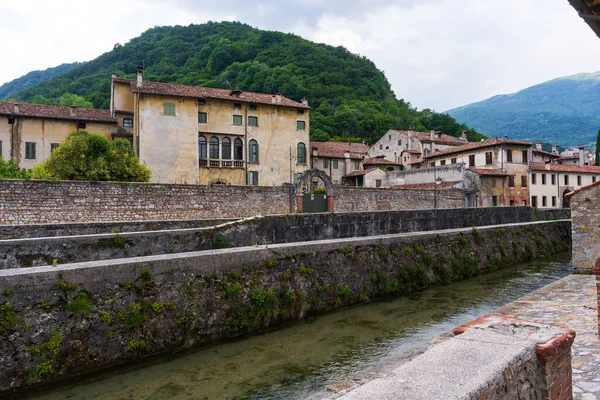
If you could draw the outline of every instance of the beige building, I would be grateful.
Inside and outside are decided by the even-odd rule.
[[[584,186],[590,185],[600,180],[600,167],[592,166],[569,165],[545,163],[529,163],[531,186],[530,184],[531,206],[541,208],[557,208],[569,206],[568,200],[565,202],[565,195],[578,189]]]
[[[363,166],[362,162],[366,157],[370,146],[360,143],[332,142],[311,142],[311,167],[317,169],[324,171],[330,178],[334,184],[342,184],[344,177],[352,173],[363,170]]]
[[[70,134],[78,130],[86,130],[100,134],[110,139],[116,129],[116,122],[111,116],[108,110],[85,109],[74,107],[54,106],[20,103],[0,102],[0,154],[5,160],[12,159],[19,168],[30,168],[48,158],[51,152],[55,148]]]
[[[124,136],[131,135],[135,149],[141,161],[152,170],[152,181],[164,183],[195,183],[253,184],[266,186],[279,185],[290,181],[290,151],[292,159],[291,168],[292,176],[307,171],[310,162],[309,147],[310,111],[307,101],[299,103],[279,95],[275,95],[144,81],[141,67],[136,80],[119,79],[113,75],[111,93],[111,114],[118,122],[118,134]]]

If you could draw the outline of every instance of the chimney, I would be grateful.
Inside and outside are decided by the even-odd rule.
[[[558,154],[558,146],[555,144],[553,144],[552,147],[552,153],[554,154]]]
[[[508,135],[506,134],[505,133],[504,139],[507,140],[509,139]]]
[[[528,163],[533,162],[533,150],[530,146],[530,148],[528,148],[527,158],[528,162]]]
[[[580,167],[584,167],[585,165],[585,148],[584,146],[580,146],[579,149],[579,165]]]
[[[435,133],[432,129],[430,132],[430,139],[433,140],[434,140],[434,135]]]
[[[137,83],[136,85],[138,88],[142,87],[143,83],[143,74],[144,68],[140,66],[138,66],[137,69]]]
[[[461,134],[460,140],[465,141],[465,142],[468,141],[467,136],[467,135],[466,131],[462,131]]]
[[[117,78],[117,76],[115,72],[113,72],[111,77],[113,80]]]
[[[272,95],[272,99],[271,100],[272,104],[276,104],[277,102],[276,95]]]
[[[20,111],[19,104],[14,104],[14,114],[18,114]]]
[[[71,117],[75,117],[76,116],[76,112],[77,106],[75,105],[71,105],[70,107],[69,105],[70,111],[70,115]]]
[[[308,98],[307,97],[303,97],[301,101],[301,102],[304,106],[308,106],[309,105],[308,100]]]
[[[278,104],[282,103],[282,95],[278,93],[278,95],[277,93],[275,97],[276,99],[276,103]]]
[[[543,143],[541,142],[537,142],[536,145],[536,150],[541,151],[542,151],[542,147]]]

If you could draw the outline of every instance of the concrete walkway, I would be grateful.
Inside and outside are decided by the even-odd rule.
[[[575,330],[577,335],[572,348],[573,390],[575,399],[592,400],[596,399],[600,400],[600,342],[597,332],[597,311],[595,277],[591,275],[571,275],[551,284],[494,311],[496,313],[507,315],[526,320],[555,325]]]

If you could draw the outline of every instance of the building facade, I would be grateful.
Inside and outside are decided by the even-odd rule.
[[[531,198],[530,202],[531,206],[539,208],[552,208],[569,207],[569,201],[564,196],[583,187],[600,181],[600,167],[592,166],[569,165],[549,163],[530,163],[530,192]]]
[[[363,161],[367,156],[369,149],[368,145],[361,143],[333,142],[311,142],[311,168],[318,169],[326,173],[334,184],[343,184],[343,177],[348,176],[349,174],[363,170]]]

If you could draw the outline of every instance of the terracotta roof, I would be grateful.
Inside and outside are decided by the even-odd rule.
[[[558,161],[569,160],[577,160],[579,159],[579,155],[573,155],[571,156],[559,156]]]
[[[403,154],[401,153],[406,153],[420,155],[422,154],[422,152],[418,150],[404,150],[400,153]]]
[[[586,166],[582,167],[578,165],[558,164],[536,163],[529,163],[529,167],[531,170],[542,171],[570,172],[579,173],[591,173],[600,174],[600,166]]]
[[[457,181],[453,182],[443,182],[439,184],[435,185],[433,182],[431,183],[412,184],[392,186],[391,189],[406,190],[417,189],[432,190],[435,188],[439,190],[442,189],[447,189],[452,188],[456,185],[462,183],[461,181]]]
[[[350,158],[355,159],[362,159],[366,157],[369,149],[368,145],[361,143],[335,142],[311,142],[311,148],[317,151],[317,157],[321,157],[344,158],[345,153],[350,153]]]
[[[553,152],[548,152],[543,150],[533,149],[534,154],[535,153],[538,153],[546,155],[557,158],[561,157],[560,156],[559,154],[551,153]]]
[[[261,93],[203,87],[201,86],[193,86],[155,82],[144,80],[140,88],[137,85],[137,81],[129,80],[133,93],[164,95],[181,97],[219,99],[228,100],[238,102],[254,103],[297,108],[310,109],[310,107],[282,96],[281,97],[281,102],[273,102],[277,95],[265,94]],[[118,78],[118,82],[126,81]]]
[[[376,157],[368,158],[363,160],[363,165],[400,165],[402,164],[396,162],[385,159],[384,156],[378,156]]]
[[[424,159],[421,157],[419,158],[418,159],[414,161],[409,163],[409,165],[411,165],[420,164],[424,162]]]
[[[349,177],[362,176],[367,174],[376,170],[378,170],[378,168],[370,168],[370,169],[355,171],[351,173],[344,176],[342,177],[344,178]]]
[[[508,174],[504,172],[491,169],[479,169],[469,168],[468,170],[476,173],[480,175],[493,176],[508,176]]]
[[[433,142],[437,143],[441,143],[451,145],[458,145],[466,143],[460,139],[441,132],[435,132],[436,134],[440,134],[441,138],[434,137]],[[393,132],[398,133],[403,135],[415,137],[421,141],[432,141],[431,136],[431,132],[408,131],[392,130],[390,131]]]
[[[434,158],[443,155],[465,152],[481,148],[490,147],[503,144],[520,145],[530,147],[532,142],[521,141],[502,138],[494,138],[492,139],[485,140],[478,142],[470,142],[464,145],[439,151],[424,157],[425,159]]]
[[[600,186],[600,181],[598,181],[596,182],[586,186],[581,187],[565,195],[564,197],[569,198],[581,192],[597,186]]]
[[[0,102],[0,115],[23,116],[41,118],[74,120],[104,122],[115,122],[108,110],[104,110],[81,108],[72,108],[68,106],[55,106],[34,104],[5,102]]]

